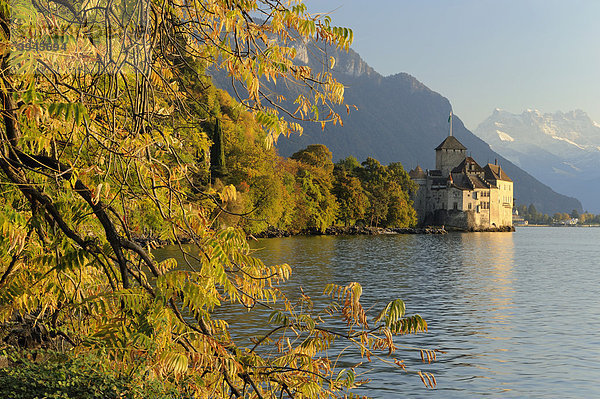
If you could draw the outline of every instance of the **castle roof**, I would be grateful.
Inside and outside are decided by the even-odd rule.
[[[476,175],[470,175],[469,178],[472,184],[474,189],[485,189],[490,188],[490,184],[480,177]]]
[[[453,186],[461,190],[486,189],[490,187],[487,182],[477,175],[470,175],[460,172],[451,173],[452,178]]]
[[[448,182],[447,178],[441,177],[432,177],[431,180],[433,189],[440,188],[444,188],[444,190],[447,186]]]
[[[452,169],[452,173],[484,173],[484,169],[479,165],[477,163],[472,157],[466,157],[459,165]]]
[[[413,179],[423,179],[427,177],[426,173],[425,172],[421,167],[417,165],[417,167],[409,172],[409,176]]]
[[[454,136],[448,136],[439,146],[435,148],[436,152],[438,150],[448,149],[453,150],[466,150],[466,147],[461,144]]]
[[[488,180],[500,180],[509,182],[513,182],[512,181],[499,165],[489,164],[487,164],[483,169],[485,172],[485,178]]]
[[[466,175],[462,173],[451,173],[450,176],[452,176],[452,185],[457,188],[461,190],[472,190],[472,186],[471,183]]]

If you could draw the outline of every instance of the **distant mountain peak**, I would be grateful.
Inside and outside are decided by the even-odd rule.
[[[382,77],[373,68],[364,61],[358,53],[351,49],[346,52],[335,47],[324,44],[320,42],[310,41],[305,41],[300,43],[295,43],[296,53],[296,60],[308,65],[315,70],[322,70],[324,65],[329,65],[330,57],[335,58],[335,64],[332,70],[336,73],[353,77],[370,76]]]
[[[502,131],[498,130],[496,130],[496,134],[497,133],[500,140],[503,141],[513,142],[515,140],[510,135]]]
[[[600,125],[591,120],[587,113],[579,109],[563,112],[545,113],[536,109],[526,109],[520,114],[514,114],[496,109],[492,114],[474,130],[475,134],[490,144],[492,148],[500,154],[529,172],[542,181],[554,187],[560,192],[576,196],[582,200],[587,210],[600,213],[600,206],[597,202],[600,192]]]
[[[399,82],[411,90],[412,92],[423,91],[432,92],[428,87],[413,76],[404,72],[400,73],[394,74],[386,77],[386,79]]]
[[[343,73],[354,77],[358,77],[364,75],[370,76],[379,74],[360,57],[360,55],[351,49],[347,53],[338,51],[338,56],[336,61],[337,69]]]
[[[531,109],[529,108],[524,111],[523,110],[523,114],[532,114],[540,116],[543,114],[538,110],[536,109]]]

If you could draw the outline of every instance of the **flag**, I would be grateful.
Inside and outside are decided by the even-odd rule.
[[[452,119],[452,111],[450,111],[449,118],[448,119],[448,123],[450,123]]]

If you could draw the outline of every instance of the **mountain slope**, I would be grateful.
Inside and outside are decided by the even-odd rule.
[[[520,114],[514,114],[498,109],[475,129],[474,133],[489,143],[491,147],[519,166],[529,171],[537,178],[551,185],[562,192],[568,192],[582,200],[586,210],[595,213],[600,213],[600,167],[600,126],[592,121],[585,112],[578,110],[565,113],[561,112],[543,114],[536,110],[527,110]]]
[[[327,125],[323,132],[317,124],[304,124],[305,131],[303,136],[281,137],[276,145],[282,155],[288,156],[310,144],[318,143],[327,145],[336,160],[352,155],[361,161],[370,156],[377,159],[384,164],[399,161],[408,169],[420,164],[424,169],[436,166],[434,148],[444,140],[448,133],[448,117],[451,106],[448,100],[430,89],[410,75],[403,73],[387,77],[383,77],[366,64],[357,53],[351,50],[346,53],[329,48],[324,51],[312,49],[310,45],[303,44],[298,50],[299,60],[314,68],[322,68],[323,60],[330,56],[336,57],[334,76],[346,85],[345,102],[359,107],[344,118],[344,127]],[[557,193],[490,149],[488,145],[465,128],[459,118],[454,117],[454,135],[462,142],[477,161],[484,164],[497,158],[505,170],[514,181],[517,204],[534,204],[539,211],[549,213],[583,208],[578,200]],[[228,89],[228,79],[215,74],[215,81],[218,86]],[[291,98],[286,87],[281,86],[276,89]],[[339,113],[345,114],[345,109],[340,108]]]

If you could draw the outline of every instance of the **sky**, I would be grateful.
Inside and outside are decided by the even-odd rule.
[[[537,109],[544,113],[582,109],[595,121],[600,122],[600,0],[305,0],[309,13],[328,13],[335,25],[351,28],[354,34],[353,49],[358,52],[367,63],[384,76],[407,72],[433,90],[448,98],[453,106],[454,114],[460,117],[469,129],[473,130],[497,108],[518,114],[527,109]]]

